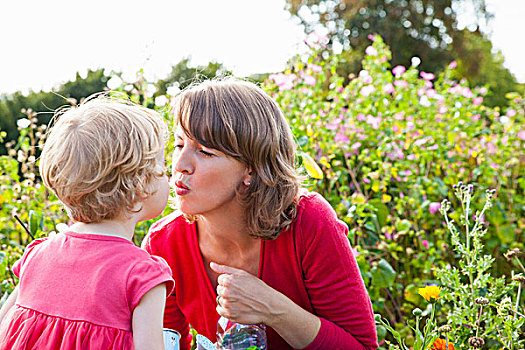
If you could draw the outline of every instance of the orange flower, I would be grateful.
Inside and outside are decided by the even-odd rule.
[[[438,299],[440,294],[441,288],[434,285],[430,285],[423,288],[418,288],[418,293],[428,301],[434,301]]]
[[[429,349],[436,350],[451,350],[455,350],[454,346],[449,340],[448,345],[448,349],[447,348],[446,342],[444,339],[438,338],[434,342]]]

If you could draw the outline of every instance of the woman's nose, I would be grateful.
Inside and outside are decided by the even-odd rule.
[[[177,174],[175,173],[189,174],[193,173],[194,168],[192,163],[191,158],[187,149],[184,148],[180,150],[175,150],[173,157],[173,175]]]

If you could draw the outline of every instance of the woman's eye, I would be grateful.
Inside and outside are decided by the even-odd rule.
[[[181,144],[177,144],[176,143],[175,148],[180,149],[181,149],[185,146]]]
[[[202,154],[207,157],[212,157],[213,155],[213,154],[204,150],[200,150],[201,154]]]

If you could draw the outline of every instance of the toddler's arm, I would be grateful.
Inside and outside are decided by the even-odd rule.
[[[136,350],[164,350],[163,335],[163,315],[166,297],[166,285],[163,283],[154,287],[143,296],[133,312],[132,327],[134,344]]]
[[[0,310],[0,323],[2,322],[9,309],[14,306],[15,303],[18,295],[18,287],[15,287],[14,291],[11,294],[3,305],[1,309]]]

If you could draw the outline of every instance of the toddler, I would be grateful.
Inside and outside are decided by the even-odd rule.
[[[67,232],[36,240],[28,245],[22,257],[12,268],[21,281],[0,311],[0,349],[43,349],[47,350],[90,349],[96,350],[119,349],[163,349],[162,323],[166,295],[170,295],[174,285],[169,267],[163,259],[150,254],[131,243],[136,223],[159,216],[167,204],[169,186],[164,171],[164,140],[166,133],[166,125],[157,113],[137,105],[121,102],[105,97],[95,97],[58,115],[45,143],[40,160],[40,171],[44,184],[58,196],[74,223]]]

